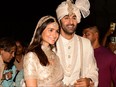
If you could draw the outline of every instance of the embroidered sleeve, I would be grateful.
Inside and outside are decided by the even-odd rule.
[[[27,78],[30,79],[28,78],[35,79],[37,78],[36,74],[37,76],[36,72],[37,74],[37,60],[38,62],[37,58],[38,59],[36,55],[37,54],[35,54],[31,52],[30,52],[24,56],[24,61],[23,65],[24,69],[24,78],[27,79]]]

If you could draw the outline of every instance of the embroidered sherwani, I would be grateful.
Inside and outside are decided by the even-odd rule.
[[[29,53],[25,55],[24,60],[24,76],[25,80],[28,79],[37,79],[37,81],[38,87],[62,87],[63,85],[62,78],[63,80],[63,70],[61,65],[60,64],[59,58],[58,57],[54,52],[49,49],[51,48],[42,47],[42,48],[44,52],[47,56],[48,58],[48,62],[49,60],[50,64],[46,66],[42,66],[40,63],[39,59],[35,53],[33,52],[29,52]]]
[[[2,87],[1,83],[2,85],[2,78],[5,65],[3,61],[1,55],[0,57],[0,87]]]
[[[77,80],[81,77],[84,77],[91,78],[95,84],[94,87],[97,87],[98,83],[98,74],[96,62],[94,56],[93,49],[89,40],[85,38],[78,36],[75,34],[73,38],[70,40],[68,40],[64,38],[60,35],[60,36],[57,42],[57,51],[56,51],[58,56],[59,56],[61,64],[63,68],[64,72],[64,78],[63,80],[64,84],[69,85],[73,85],[76,80]]]

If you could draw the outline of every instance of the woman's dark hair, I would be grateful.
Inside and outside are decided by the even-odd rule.
[[[47,66],[45,65],[49,64],[48,58],[47,57],[43,50],[41,48],[42,43],[41,45],[42,37],[41,38],[42,33],[47,26],[49,24],[54,22],[56,21],[52,18],[51,18],[47,20],[41,25],[41,26],[37,28],[37,32],[36,33],[32,44],[28,46],[26,53],[30,51],[33,52],[35,52],[36,53],[39,59],[41,64],[44,66]],[[50,45],[51,49],[52,49],[52,47],[54,46]],[[57,23],[58,23],[58,22],[57,21]]]
[[[2,49],[8,52],[10,52],[12,47],[16,46],[15,41],[13,38],[7,37],[2,37],[4,38],[0,38],[0,49]]]

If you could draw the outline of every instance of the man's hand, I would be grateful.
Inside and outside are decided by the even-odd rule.
[[[90,78],[81,78],[79,79],[75,82],[74,87],[94,87],[94,84]]]

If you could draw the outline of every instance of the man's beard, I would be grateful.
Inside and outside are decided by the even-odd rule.
[[[76,29],[74,29],[71,33],[68,29],[64,29],[62,26],[62,29],[64,32],[65,33],[68,35],[70,35],[74,34]]]

